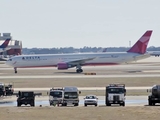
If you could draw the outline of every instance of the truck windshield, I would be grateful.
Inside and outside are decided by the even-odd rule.
[[[78,98],[78,96],[77,92],[65,92],[64,94],[64,98],[70,99],[69,98],[73,99],[74,98]]]
[[[3,89],[5,87],[1,85],[0,84],[0,89]]]
[[[52,91],[51,93],[50,91],[50,96],[57,97],[57,98],[61,98],[62,96],[62,92],[60,91]]]
[[[34,96],[32,92],[22,92],[22,97],[30,97]]]
[[[124,93],[124,89],[122,88],[109,88],[108,91],[108,93],[120,93],[118,94],[123,93]]]

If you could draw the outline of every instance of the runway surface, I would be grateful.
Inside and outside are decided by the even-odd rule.
[[[29,91],[27,90],[34,91],[48,91],[51,89],[49,88],[14,88],[15,91]],[[78,90],[105,90],[105,87],[78,87]],[[149,87],[126,87],[126,90],[144,90],[151,89],[151,87],[147,86]],[[59,88],[61,88],[60,86]]]
[[[51,75],[53,76],[49,75],[44,76],[46,75],[42,76],[44,75],[32,76],[33,75],[28,76],[24,76],[26,75],[22,76],[1,76],[0,79],[9,79],[7,78],[11,79],[16,78],[16,79],[20,79],[24,78],[23,79],[27,78],[28,80],[28,77],[32,79],[37,78],[119,78],[134,77],[160,77],[160,74],[138,74],[136,75],[133,74],[129,75],[66,75],[60,76],[56,75],[56,76]]]
[[[158,57],[150,57],[150,58],[138,61],[130,64],[126,64],[113,66],[99,66],[93,67],[95,66],[87,67],[83,67],[84,73],[90,73],[92,72],[97,74],[95,75],[84,75],[83,73],[79,74],[75,73],[75,68],[70,69],[62,71],[57,70],[57,68],[18,68],[18,73],[14,75],[14,70],[4,64],[0,64],[0,80],[6,80],[11,79],[9,80],[16,79],[20,79],[18,80],[25,79],[25,80],[32,79],[34,82],[34,79],[38,78],[38,79],[42,78],[46,79],[59,78],[64,78],[62,79],[71,78],[75,78],[75,82],[77,79],[76,78],[88,79],[86,78],[130,78],[130,77],[134,78],[139,77],[139,78],[148,77],[160,77],[160,58]],[[147,96],[127,96],[126,99],[126,105],[129,106],[142,106],[147,105]],[[16,97],[10,97],[12,98],[8,98],[1,100],[0,101],[0,106],[8,106],[8,107],[12,106],[16,106]],[[36,106],[42,105],[45,106],[49,106],[48,99],[48,97],[36,97]],[[34,91],[47,91],[51,88],[40,88],[36,87],[38,88],[14,88],[15,91],[29,91],[27,90]],[[105,87],[78,87],[79,90],[105,90]],[[147,85],[146,87],[141,86],[139,87],[126,87],[127,90],[146,90],[151,88],[152,87]],[[98,96],[99,105],[104,105],[105,96]],[[84,96],[80,96],[80,106],[83,106],[83,100]]]

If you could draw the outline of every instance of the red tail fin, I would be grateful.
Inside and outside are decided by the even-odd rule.
[[[147,46],[151,36],[152,32],[152,30],[148,30],[150,31],[146,31],[142,37],[126,52],[130,52],[144,54],[146,52]]]

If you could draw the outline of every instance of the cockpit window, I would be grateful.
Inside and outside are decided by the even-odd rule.
[[[9,59],[9,61],[12,61],[12,59]]]

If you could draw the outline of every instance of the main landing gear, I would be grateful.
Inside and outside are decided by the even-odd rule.
[[[17,73],[17,68],[14,68],[15,73]]]
[[[83,70],[81,69],[77,69],[76,72],[79,73],[83,72]]]
[[[80,65],[77,65],[76,68],[77,68],[76,72],[79,73],[83,72],[83,70],[82,70]]]

